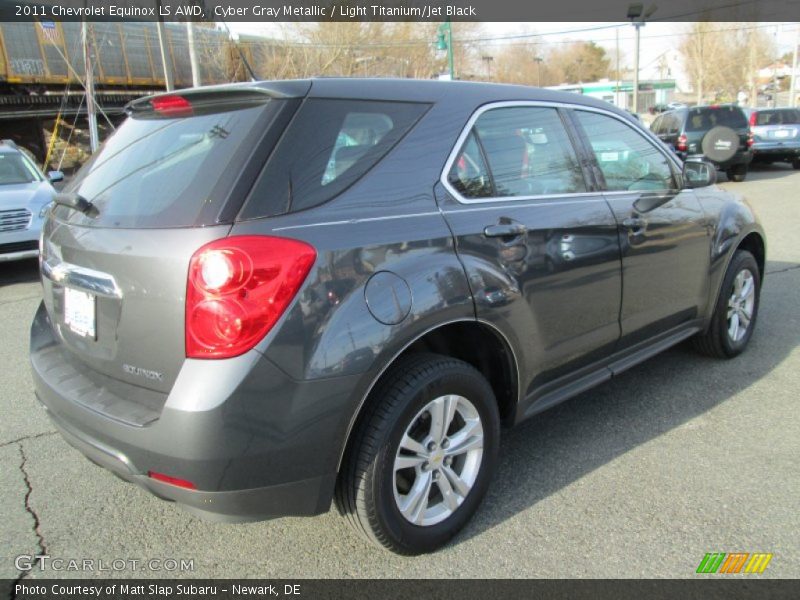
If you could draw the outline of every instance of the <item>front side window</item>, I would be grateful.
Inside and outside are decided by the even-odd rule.
[[[648,140],[641,134],[626,124],[612,117],[596,113],[579,110],[575,113],[588,139],[606,183],[606,189],[612,191],[645,190],[662,190],[675,188],[673,174],[667,158]]]

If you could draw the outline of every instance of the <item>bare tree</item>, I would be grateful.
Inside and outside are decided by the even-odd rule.
[[[685,68],[692,82],[697,102],[702,103],[710,101],[731,101],[736,99],[738,92],[749,90],[750,102],[755,103],[757,91],[757,70],[772,59],[775,51],[770,36],[752,24],[738,24],[734,27],[729,24],[709,22],[697,22],[692,24],[686,32],[679,46]]]

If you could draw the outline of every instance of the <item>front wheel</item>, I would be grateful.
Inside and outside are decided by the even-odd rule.
[[[744,350],[752,335],[758,313],[760,293],[760,273],[757,262],[750,252],[737,249],[726,272],[718,300],[708,330],[694,338],[696,348],[702,353],[716,358],[731,358],[737,356]]]
[[[800,158],[793,158],[791,162],[792,166],[795,170],[800,170]]]
[[[373,542],[401,554],[418,554],[435,550],[447,543],[468,521],[477,508],[487,489],[497,460],[499,441],[499,414],[493,391],[484,377],[472,366],[460,360],[433,354],[419,354],[403,359],[389,371],[375,391],[368,412],[358,425],[352,445],[348,450],[337,487],[336,500],[340,512],[347,517],[356,530]]]

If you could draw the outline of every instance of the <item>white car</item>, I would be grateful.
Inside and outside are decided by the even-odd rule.
[[[51,184],[64,179],[63,173],[53,170],[46,178],[38,168],[12,141],[5,140],[0,143],[0,262],[4,262],[36,257],[39,252],[39,238],[43,220],[56,192]]]

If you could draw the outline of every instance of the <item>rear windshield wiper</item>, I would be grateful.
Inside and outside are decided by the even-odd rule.
[[[73,192],[64,192],[56,194],[54,199],[55,205],[62,205],[85,214],[92,218],[96,217],[98,214],[98,210],[94,204],[77,193]]]

